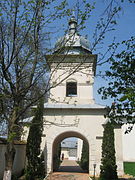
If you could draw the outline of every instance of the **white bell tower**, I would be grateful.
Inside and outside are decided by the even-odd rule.
[[[106,124],[107,120],[104,115],[106,114],[106,107],[95,103],[93,96],[93,89],[94,79],[96,68],[97,55],[93,55],[90,49],[89,43],[87,39],[78,34],[77,29],[77,22],[74,16],[72,16],[69,22],[69,29],[67,34],[63,37],[58,40],[55,46],[54,54],[45,56],[50,69],[50,96],[47,103],[44,104],[45,111],[44,112],[44,120],[48,125],[44,126],[44,131],[45,137],[42,142],[42,146],[45,150],[45,156],[47,168],[47,172],[49,173],[53,171],[55,165],[55,161],[57,156],[56,152],[57,146],[60,142],[66,138],[71,137],[76,137],[81,139],[88,144],[89,148],[89,172],[92,176],[94,172],[93,165],[97,164],[96,165],[96,175],[100,174],[101,157],[102,147],[103,130],[104,130],[103,124]],[[115,130],[116,159],[118,168],[118,172],[121,176],[123,173],[122,143],[121,129],[119,126]]]
[[[46,56],[46,60],[50,69],[50,95],[48,99],[48,102],[44,104],[44,121],[45,125],[43,131],[42,143],[41,146],[44,151],[45,165],[45,169],[48,174],[54,171],[56,164],[56,160],[58,156],[57,151],[58,146],[65,138],[74,137],[82,139],[88,145],[89,149],[89,174],[93,175],[95,170],[97,177],[100,173],[101,158],[102,152],[102,142],[103,136],[104,126],[108,121],[104,116],[107,111],[106,107],[95,103],[93,96],[93,89],[94,79],[96,68],[97,55],[93,55],[90,49],[88,40],[77,33],[77,22],[74,16],[72,16],[69,22],[69,29],[67,34],[63,37],[58,40],[55,46],[54,53]],[[115,143],[116,159],[118,175],[123,175],[123,165],[122,142],[122,134],[120,126],[116,126],[114,130],[115,138]],[[27,131],[28,133],[28,126]]]
[[[74,16],[73,15],[69,21],[69,29],[67,34],[63,37],[58,40],[55,46],[55,49],[54,54],[45,56],[50,67],[50,87],[56,87],[50,89],[50,96],[48,102],[50,103],[73,104],[94,104],[93,91],[94,77],[96,69],[96,65],[97,55],[93,55],[91,52],[89,43],[87,39],[77,33],[77,22]]]

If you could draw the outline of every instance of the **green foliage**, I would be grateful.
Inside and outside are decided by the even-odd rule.
[[[114,138],[114,129],[112,124],[108,122],[105,126],[104,129],[103,137],[102,148],[102,155],[100,171],[100,179],[103,180],[116,180],[118,179],[117,174],[117,168],[115,156]]]
[[[12,175],[12,180],[18,180],[18,177],[16,175]]]
[[[7,141],[10,142],[15,138],[16,134],[17,133],[13,132],[9,134]]]
[[[40,99],[38,105],[37,104],[37,109],[35,109],[35,115],[32,121],[30,128],[28,137],[27,142],[26,154],[28,162],[27,167],[26,175],[26,179],[30,180],[34,180],[37,177],[41,176],[41,174],[44,175],[41,173],[41,169],[39,170],[40,166],[41,168],[42,158],[40,157],[41,153],[40,147],[41,141],[41,139],[43,127],[43,109],[44,111],[43,101],[44,100]]]
[[[115,120],[115,122],[121,123],[125,122],[130,123],[135,123],[134,119],[135,115],[134,116],[135,106],[135,75],[134,71],[135,63],[135,37],[131,37],[130,39],[121,43],[117,43],[117,44],[113,43],[111,47],[115,53],[117,49],[117,53],[112,54],[108,61],[110,64],[110,70],[105,72],[105,76],[110,80],[108,84],[108,87],[102,87],[99,89],[99,93],[101,93],[103,99],[107,99],[109,97],[114,98],[115,103],[110,108],[108,112],[108,115],[111,120]],[[119,46],[122,50],[118,54],[118,50]]]
[[[135,162],[124,162],[124,170],[125,174],[127,174],[135,176]]]
[[[19,130],[21,120],[26,118],[27,112],[31,106],[35,105],[40,98],[37,93],[38,89],[42,89],[42,96],[45,96],[50,89],[56,86],[48,86],[50,77],[53,75],[48,75],[48,63],[46,62],[45,55],[50,53],[52,50],[50,39],[54,33],[59,31],[62,27],[58,21],[63,18],[65,20],[69,19],[73,11],[76,10],[76,12],[79,28],[83,28],[84,22],[88,18],[91,11],[93,9],[87,1],[81,2],[81,0],[71,1],[73,2],[68,4],[69,0],[59,0],[61,1],[53,0],[10,0],[6,1],[2,0],[0,2],[0,111],[1,117],[0,121],[6,121],[8,125],[8,144],[11,144],[7,148],[12,146],[14,140],[19,138],[20,133],[16,132]],[[30,152],[29,153],[27,149],[27,156],[33,156],[33,160],[29,160],[28,166],[31,168],[30,173],[37,171],[36,163],[40,160]],[[33,139],[34,140],[29,139],[29,149],[36,149],[36,153],[39,154],[40,149],[34,145],[38,140],[39,145],[41,140]],[[35,129],[35,134],[38,130],[38,123],[34,118],[33,121],[36,125],[31,125],[30,137],[32,133],[32,129]],[[13,160],[12,156],[8,150],[8,155]],[[10,158],[7,158],[6,161],[10,161]],[[5,169],[9,169],[8,165]],[[32,168],[32,162],[33,164],[33,171]],[[38,114],[36,114],[36,115],[38,119]],[[6,162],[7,166],[9,162]],[[63,80],[66,78],[64,76]],[[58,67],[57,65],[56,71]]]
[[[68,0],[63,0],[59,1],[55,0],[10,0],[6,1],[2,0],[0,2],[0,90],[1,88],[0,97],[0,113],[2,113],[2,118],[6,120],[9,124],[13,123],[13,126],[22,119],[25,115],[28,108],[39,100],[36,94],[37,90],[35,87],[39,87],[43,89],[43,94],[46,94],[49,88],[45,86],[45,82],[48,77],[48,65],[45,59],[45,54],[49,54],[49,52],[52,52],[52,47],[50,47],[50,37],[54,32],[58,32],[57,29],[61,30],[59,26],[60,25],[56,26],[62,18],[67,20],[72,14],[75,9],[79,28],[83,28],[85,22],[88,18],[93,7],[88,1],[81,2],[81,3],[77,0],[70,4]],[[16,107],[16,115],[14,116],[12,115]],[[51,28],[49,27],[56,27],[57,28]],[[12,118],[14,117],[14,121]]]
[[[57,148],[55,150],[55,154],[53,156],[53,171],[57,171],[59,167],[61,162],[60,158],[61,152],[61,144],[60,142],[57,146]]]
[[[87,171],[88,173],[89,169],[89,147],[88,142],[87,144],[84,140],[83,143],[83,145],[81,159],[80,163],[79,163],[82,169]]]

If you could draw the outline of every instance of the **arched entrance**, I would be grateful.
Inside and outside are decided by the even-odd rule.
[[[64,164],[64,168],[63,166],[59,168],[61,158],[60,157],[60,145],[62,141],[66,138],[75,137],[80,139],[84,141],[82,142],[86,142],[84,143],[87,144],[88,150],[89,148],[89,143],[86,137],[80,133],[75,131],[67,131],[65,132],[64,132],[60,134],[54,139],[52,147],[52,170],[55,171],[72,172],[86,172],[86,170],[82,170],[82,169],[78,167],[80,166],[75,166],[75,164],[72,167],[72,163],[77,163],[75,161],[71,160],[65,160],[63,161],[67,161],[68,165],[68,166]],[[89,150],[88,151],[88,163],[89,161]],[[79,148],[78,146],[77,148]]]

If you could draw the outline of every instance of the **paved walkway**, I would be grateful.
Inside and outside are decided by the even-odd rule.
[[[64,160],[61,164],[61,165],[58,172],[55,172],[50,175],[47,180],[90,180],[89,177],[90,176],[86,173],[84,173],[84,172],[81,168],[76,162],[77,161],[69,160]]]
[[[84,173],[83,169],[75,162],[77,161],[71,160],[65,160],[67,159],[63,160],[63,162],[62,162],[58,171],[61,172],[73,172]]]
[[[55,172],[57,173],[52,173],[48,178],[47,180],[90,180],[88,174],[78,173],[66,173],[60,172],[62,173]]]

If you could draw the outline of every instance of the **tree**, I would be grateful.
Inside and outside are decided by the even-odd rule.
[[[117,174],[117,168],[115,156],[114,138],[114,129],[113,125],[109,122],[105,125],[103,134],[102,151],[101,165],[100,170],[101,168],[100,175],[100,179],[103,180],[116,180],[118,179]]]
[[[56,148],[55,151],[54,155],[53,156],[53,171],[58,171],[61,161],[61,156],[60,158],[61,152],[61,143],[59,143]]]
[[[57,86],[57,82],[55,85],[49,85],[49,81],[53,75],[48,76],[49,68],[45,58],[45,55],[50,52],[47,44],[49,40],[48,35],[52,33],[48,25],[56,21],[60,18],[71,15],[73,10],[69,8],[66,0],[58,2],[54,0],[49,1],[43,0],[27,0],[29,1],[21,0],[12,0],[6,1],[2,0],[0,3],[0,112],[2,115],[0,121],[6,121],[7,125],[8,133],[7,132],[8,139],[6,151],[5,156],[5,166],[4,179],[11,179],[11,176],[14,158],[15,153],[14,144],[15,139],[20,139],[20,120],[24,118],[26,112],[30,106],[35,105],[38,100],[43,97],[49,90],[49,89]],[[84,21],[88,18],[93,6],[92,6],[84,1],[81,8],[83,4],[83,11],[79,9],[79,4],[77,9],[78,15],[78,25],[80,28],[83,27]],[[36,93],[38,88],[42,88],[42,94],[38,95]],[[71,68],[71,74],[76,70]]]
[[[41,151],[40,147],[42,135],[43,127],[43,119],[44,103],[43,99],[40,99],[36,109],[35,109],[34,113],[34,117],[31,123],[31,124],[27,141],[26,152],[27,160],[27,164],[26,179],[31,180],[33,180],[40,175],[39,171],[40,173],[39,169],[41,162]]]
[[[21,134],[20,129],[21,129],[19,121],[24,118],[25,114],[29,107],[35,104],[41,98],[52,88],[56,87],[60,82],[56,83],[53,85],[48,84],[50,80],[53,76],[53,73],[48,76],[49,72],[49,66],[45,59],[45,55],[51,52],[47,45],[50,39],[48,37],[49,35],[54,33],[51,29],[50,24],[54,25],[57,21],[63,17],[71,15],[74,8],[76,12],[78,24],[78,29],[84,28],[84,23],[90,15],[91,10],[93,9],[93,5],[92,5],[86,1],[81,1],[80,5],[78,0],[76,0],[72,8],[68,6],[68,1],[64,0],[59,1],[53,0],[27,0],[29,1],[21,0],[11,0],[7,1],[1,0],[0,5],[0,112],[2,115],[0,121],[6,121],[8,129],[8,134],[7,132],[8,140],[7,147],[5,157],[6,163],[4,175],[4,178],[11,179],[12,168],[15,154],[14,143],[15,139],[19,139]],[[110,23],[112,24],[115,14],[117,14],[118,9],[114,9],[116,10],[108,17],[111,17],[107,20],[106,27],[104,22],[102,25],[97,27],[101,30],[99,34],[95,36],[96,38],[93,50],[97,44],[102,40],[104,35],[107,31]],[[78,70],[79,66],[74,67],[71,67],[70,74],[74,73]],[[36,92],[38,88],[42,88],[42,94],[39,96],[37,96]],[[52,60],[52,64],[55,57],[55,53]],[[59,62],[54,72],[60,64]],[[64,61],[63,57],[60,62]]]
[[[87,171],[89,171],[89,147],[88,142],[87,144],[84,140],[83,143],[81,158],[80,165],[82,168],[83,169]]]
[[[37,101],[39,97],[34,99],[33,100],[31,95],[33,87],[37,85],[37,80],[40,80],[40,73],[42,74],[47,68],[43,69],[40,64],[41,52],[39,38],[41,23],[39,19],[41,15],[41,2],[37,1],[29,3],[26,9],[26,2],[24,2],[23,7],[21,1],[12,1],[6,2],[2,1],[0,5],[1,5],[1,14],[0,37],[0,73],[1,77],[0,81],[1,95],[1,106],[3,118],[7,121],[8,127],[8,140],[7,147],[5,155],[5,162],[6,162],[4,175],[3,179],[11,179],[11,174],[15,152],[14,145],[14,141],[19,138],[18,134],[20,134],[20,126],[19,122],[22,117],[22,115],[31,104]],[[28,12],[31,13],[31,20],[29,19]],[[23,9],[19,9],[22,7]]]
[[[109,97],[114,98],[114,102],[110,108],[108,108],[108,116],[111,120],[121,124],[126,123],[130,123],[134,124],[135,122],[135,113],[134,115],[135,109],[135,75],[134,71],[135,63],[135,37],[132,37],[128,40],[124,41],[121,43],[114,44],[110,47],[115,51],[108,60],[110,64],[110,70],[109,70],[105,72],[105,76],[110,80],[108,84],[108,87],[101,87],[99,90],[99,94],[100,92],[103,96],[102,97],[103,99],[107,99]],[[122,49],[119,53],[118,51],[119,46]],[[131,126],[129,130],[131,130],[133,126]]]

